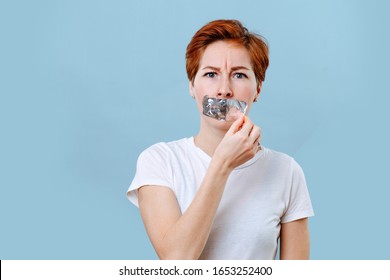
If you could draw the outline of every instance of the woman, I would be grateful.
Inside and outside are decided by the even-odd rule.
[[[247,105],[246,113],[250,110],[252,103],[258,100],[268,64],[268,48],[260,36],[249,32],[237,20],[217,20],[204,25],[193,37],[187,48],[186,63],[190,92],[200,112],[200,129],[196,136],[166,143],[159,143],[148,148],[139,156],[136,174],[127,193],[130,200],[138,206],[149,237],[160,259],[275,259],[280,239],[280,259],[309,259],[309,246],[308,217],[314,215],[303,173],[298,164],[289,156],[260,146],[261,131],[248,116],[238,113],[229,119],[221,120],[203,113],[208,100],[225,102],[229,100]]]

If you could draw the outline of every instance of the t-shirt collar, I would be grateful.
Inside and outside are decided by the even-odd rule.
[[[186,139],[188,139],[188,143],[191,148],[192,149],[193,149],[200,158],[208,164],[210,163],[211,159],[211,157],[205,152],[202,149],[195,145],[194,138],[195,137],[190,137]],[[234,169],[235,170],[237,170],[245,168],[253,164],[254,163],[263,156],[265,152],[265,148],[261,145],[261,150],[259,150],[253,158],[242,164]]]

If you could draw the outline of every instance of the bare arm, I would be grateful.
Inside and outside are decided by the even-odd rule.
[[[260,135],[260,129],[256,127],[248,119],[243,125],[244,119],[234,123],[216,150],[200,187],[192,202],[186,211],[182,215],[174,193],[168,188],[161,186],[145,186],[140,188],[138,193],[141,215],[150,239],[160,259],[198,259],[203,250],[208,238],[228,177],[233,169],[254,156],[257,149],[257,145],[256,141]]]
[[[160,259],[197,259],[202,252],[209,235],[211,228],[225,185],[229,173],[215,170],[218,165],[214,165],[215,167],[210,166],[209,170],[201,186],[189,208],[181,215],[178,203],[174,194],[171,189],[164,187],[146,186],[139,189],[139,202],[141,214],[148,234],[157,253]]]
[[[310,255],[310,239],[308,225],[308,218],[305,218],[287,223],[281,224],[280,245],[280,259],[289,260],[304,260],[309,259]]]

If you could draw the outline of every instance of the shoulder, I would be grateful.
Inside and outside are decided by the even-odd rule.
[[[285,153],[263,147],[264,149],[264,155],[265,159],[269,161],[272,165],[273,164],[285,167],[294,168],[295,166],[299,166],[299,165],[293,157]]]
[[[274,172],[286,175],[290,178],[304,176],[303,170],[298,162],[291,156],[285,153],[266,148],[264,150],[264,159],[268,167]]]
[[[162,158],[166,159],[184,151],[188,149],[190,138],[183,138],[178,140],[167,142],[160,142],[152,145],[146,149],[141,153],[139,157],[140,159],[147,158],[151,159]]]

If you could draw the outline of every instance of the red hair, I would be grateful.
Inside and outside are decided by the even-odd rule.
[[[224,40],[239,44],[247,49],[249,53],[253,69],[258,83],[264,81],[266,70],[269,64],[269,53],[267,45],[264,38],[257,34],[249,32],[238,20],[214,20],[216,21],[209,22],[196,32],[187,47],[186,52],[186,68],[188,79],[193,82],[199,67],[200,60],[206,47],[214,42],[221,40]]]

